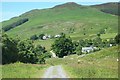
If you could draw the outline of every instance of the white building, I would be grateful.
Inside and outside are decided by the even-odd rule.
[[[45,36],[43,36],[43,40],[46,40],[48,38]]]
[[[83,47],[82,49],[82,53],[89,53],[93,51],[99,49],[96,47],[89,46],[91,47]]]
[[[56,35],[53,37],[57,38],[61,37],[61,35]]]
[[[82,49],[82,53],[88,53],[94,50],[93,47],[83,47]]]

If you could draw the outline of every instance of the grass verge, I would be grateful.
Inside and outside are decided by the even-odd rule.
[[[17,63],[13,63],[15,64],[11,64],[3,65],[2,68],[2,78],[39,78],[43,76],[43,74],[42,74],[49,65],[45,65],[35,64],[31,64]]]

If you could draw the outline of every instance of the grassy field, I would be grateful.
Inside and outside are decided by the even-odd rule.
[[[102,12],[94,8],[93,8],[86,6],[75,6],[69,5],[69,7],[68,8],[66,4],[66,7],[58,7],[46,9],[39,10],[39,9],[32,10],[23,14],[18,17],[15,17],[7,21],[2,22],[2,27],[3,27],[10,24],[15,22],[22,18],[27,18],[30,20],[29,21],[10,30],[4,33],[13,38],[19,37],[21,40],[28,39],[34,34],[39,35],[43,33],[45,34],[52,35],[56,35],[62,32],[64,32],[66,35],[71,37],[74,41],[79,41],[77,40],[88,38],[86,39],[91,39],[95,38],[97,33],[98,33],[102,30],[106,29],[106,34],[102,34],[100,38],[105,39],[113,38],[115,37],[118,31],[118,16],[113,15],[105,13]],[[64,68],[69,75],[70,77],[77,78],[117,78],[118,76],[118,63],[116,60],[118,57],[117,51],[117,47],[110,47],[112,48],[104,49],[102,50],[88,55],[83,57],[80,57],[76,55],[71,55],[65,58],[55,58],[47,59],[47,64],[45,65],[33,64],[29,64],[17,63],[5,65],[2,66],[3,78],[39,78],[46,68],[51,65],[63,65]],[[54,41],[56,39],[50,39],[46,40],[38,40],[34,41],[34,44],[37,45],[39,44],[43,46],[49,51],[50,51],[51,45]],[[77,60],[80,60],[80,63],[78,64]],[[18,74],[19,71],[19,76]]]
[[[2,78],[39,78],[43,76],[43,74],[42,74],[44,71],[49,65],[45,65],[35,64],[29,64],[19,63],[15,63],[13,64],[3,65],[2,68]]]
[[[119,47],[110,47],[112,48],[104,49],[103,50],[93,53],[92,53],[83,57],[82,57],[75,55],[71,55],[67,57],[62,59],[63,58],[59,59],[61,58],[57,59],[51,59],[47,60],[47,63],[51,65],[59,65],[59,64],[63,65],[64,68],[71,78],[118,78],[118,64],[117,60],[118,56],[117,48]],[[78,60],[80,60],[80,62],[78,65]]]
[[[106,39],[115,37],[118,31],[118,16],[114,16],[111,14],[104,13],[99,10],[96,10],[98,9],[87,6],[79,6],[75,4],[63,4],[67,6],[60,7],[56,7],[47,9],[35,9],[24,13],[17,17],[15,17],[9,20],[5,21],[2,22],[2,27],[6,26],[19,20],[20,19],[24,18],[28,18],[29,20],[25,23],[14,28],[4,33],[8,34],[9,37],[16,38],[18,37],[19,38],[22,40],[26,39],[30,39],[31,36],[35,34],[38,36],[39,35],[43,33],[46,34],[51,35],[53,36],[61,33],[62,32],[71,37],[74,41],[78,41],[78,40],[87,38],[88,39],[92,39],[96,37],[97,33],[98,33],[102,30],[106,29],[106,34],[101,35],[101,38]],[[54,39],[50,39],[48,40],[38,40],[34,41],[35,46],[36,45],[40,44],[46,48],[49,52],[52,42],[53,44]]]
[[[9,64],[1,66],[0,67],[2,67],[2,78],[39,78],[43,76],[43,74],[48,67],[51,66],[58,65],[62,65],[64,69],[71,78],[118,78],[118,63],[117,61],[118,57],[118,53],[117,51],[118,47],[116,46],[114,47],[109,48],[93,53],[85,55],[87,56],[82,57],[75,54],[76,55],[71,55],[65,58],[51,58],[46,60],[46,64],[45,65],[35,64],[28,64],[20,63],[18,62],[13,64]],[[80,62],[78,65],[78,60],[80,60]]]
[[[51,47],[52,43],[53,45],[54,39],[50,39],[48,40],[38,40],[34,41],[34,45],[40,45],[46,48],[46,50],[50,51]]]

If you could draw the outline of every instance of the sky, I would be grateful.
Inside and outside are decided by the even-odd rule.
[[[6,20],[7,20],[13,17],[18,16],[24,13],[33,9],[41,9],[54,7],[56,5],[62,4],[68,2],[75,2],[82,5],[91,5],[100,4],[108,2],[118,2],[118,0],[83,0],[85,1],[81,0],[83,1],[81,3],[80,0],[79,1],[77,0],[69,0],[65,1],[65,0],[64,1],[60,0],[61,1],[57,0],[56,1],[55,3],[55,0],[50,1],[48,0],[38,0],[40,1],[36,0],[28,0],[30,1],[24,0],[1,0],[0,7],[1,7],[0,10],[0,16],[2,16],[2,18],[0,18],[0,22]],[[95,2],[90,2],[93,1]]]

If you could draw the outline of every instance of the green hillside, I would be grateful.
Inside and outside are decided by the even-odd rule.
[[[118,7],[120,6],[120,3],[118,2],[108,2],[110,3],[106,3],[97,5],[90,6],[93,7],[94,7],[98,9],[103,12],[111,14],[116,15],[120,15],[119,13],[120,13],[120,10],[119,12]]]
[[[72,2],[73,3],[69,2],[64,4],[58,5],[52,8],[44,9],[35,9],[25,13],[17,17],[11,18],[10,20],[4,21],[2,23],[2,28],[4,28],[7,26],[15,25],[9,30],[4,33],[7,33],[9,37],[15,38],[17,37],[23,40],[24,39],[28,39],[33,35],[35,34],[38,35],[43,33],[46,34],[53,36],[61,33],[62,32],[69,36],[74,40],[78,40],[88,38],[95,38],[97,33],[98,33],[101,31],[106,30],[105,34],[100,37],[105,38],[112,38],[116,36],[118,28],[118,16],[115,16],[110,14],[104,13],[99,10],[98,9],[87,6],[80,5],[76,3]],[[54,41],[52,40],[42,41],[38,40],[34,42],[37,43],[47,43],[42,45],[48,48],[49,49],[50,49],[51,43]],[[25,22],[21,20],[27,19],[27,21]],[[49,43],[50,45],[45,45]],[[23,22],[20,22],[21,21]]]
[[[118,55],[118,46],[113,46],[115,47],[106,48],[100,51],[85,55],[86,56],[79,55],[81,56],[75,55],[77,54],[68,56],[65,58],[58,59],[56,58],[52,59],[48,59],[47,62],[49,64],[56,65],[60,64],[63,65],[64,69],[66,70],[70,77],[75,78],[118,78],[118,61],[117,63]],[[78,62],[79,59],[79,64]]]

